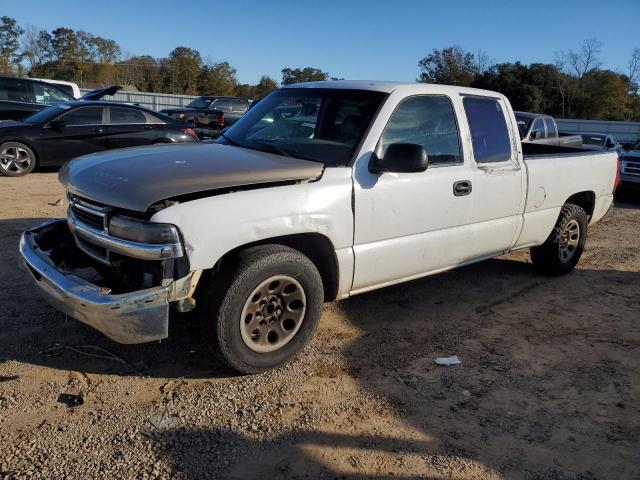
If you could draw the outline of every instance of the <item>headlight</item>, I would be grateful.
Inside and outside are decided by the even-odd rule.
[[[152,244],[158,244],[179,243],[179,238],[178,230],[174,225],[150,222],[134,219],[118,215],[114,215],[109,222],[109,233],[114,236],[123,239],[141,243]]]

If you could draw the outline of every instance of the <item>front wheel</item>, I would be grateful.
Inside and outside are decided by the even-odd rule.
[[[264,245],[246,249],[222,266],[220,271],[215,274],[198,297],[201,324],[206,341],[218,357],[230,367],[242,373],[258,373],[282,365],[292,359],[308,343],[316,328],[320,318],[324,294],[322,280],[316,267],[308,258],[296,250],[281,245]]]
[[[573,270],[581,256],[586,242],[588,221],[586,212],[582,207],[572,204],[566,204],[562,207],[560,215],[553,230],[545,243],[530,250],[532,263],[541,271],[550,275],[563,275]]]
[[[36,162],[36,158],[33,150],[26,145],[19,142],[7,142],[0,145],[0,174],[9,177],[17,177],[25,175],[29,173],[35,168]]]

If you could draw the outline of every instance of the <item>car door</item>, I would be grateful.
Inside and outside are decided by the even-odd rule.
[[[475,258],[491,257],[509,250],[516,240],[521,224],[521,204],[524,200],[523,194],[526,190],[525,179],[519,159],[520,154],[515,146],[520,144],[519,135],[511,123],[508,108],[500,97],[473,96],[462,97],[466,121],[471,134],[472,175],[470,188],[473,201],[470,206],[470,215],[473,228],[467,229],[464,240],[467,242],[469,255]]]
[[[354,249],[355,265],[352,292],[358,292],[416,277],[463,263],[467,260],[468,240],[466,233],[475,199],[474,194],[460,194],[472,178],[473,174],[469,161],[465,159],[464,150],[458,126],[455,102],[447,95],[415,95],[400,100],[384,128],[372,155],[383,156],[391,143],[411,143],[423,145],[429,157],[429,165],[426,171],[418,173],[390,173],[376,174],[369,172],[367,165],[357,161],[354,173]]]
[[[46,161],[59,164],[75,157],[104,150],[106,146],[104,108],[96,105],[69,107],[68,111],[58,116],[42,129],[42,155],[46,156]],[[63,108],[68,106],[62,104]]]
[[[107,141],[106,149],[111,149],[122,148],[145,145],[149,145],[159,140],[158,123],[154,123],[154,119],[143,111],[139,109],[122,106],[108,106],[108,119],[106,127]]]

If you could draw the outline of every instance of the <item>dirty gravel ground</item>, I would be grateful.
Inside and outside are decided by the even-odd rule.
[[[47,217],[64,216],[65,207],[47,205],[64,195],[54,172],[37,173],[21,179],[0,178],[0,246],[4,253],[0,265],[0,472],[1,478],[239,478],[317,478],[594,479],[639,479],[640,471],[640,204],[619,204],[591,233],[583,260],[576,272],[561,278],[547,278],[533,272],[525,252],[327,305],[318,332],[308,349],[292,364],[262,376],[235,376],[211,359],[190,317],[173,323],[170,339],[161,343],[133,346],[116,345],[89,328],[52,310],[39,298],[20,268],[16,251],[20,231]],[[84,394],[84,405],[69,407],[57,401],[60,393]],[[457,353],[464,363],[451,367],[436,367],[433,358]]]

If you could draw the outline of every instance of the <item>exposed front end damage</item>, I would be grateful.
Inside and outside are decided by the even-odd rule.
[[[188,305],[200,275],[199,271],[188,272],[179,278],[167,277],[167,271],[174,275],[180,270],[173,267],[174,259],[148,260],[129,258],[115,254],[108,265],[86,254],[86,249],[80,249],[76,238],[71,232],[67,219],[57,219],[23,233],[20,243],[20,252],[32,277],[45,299],[57,309],[66,314],[93,327],[115,341],[127,344],[143,343],[168,337],[169,307],[172,302],[176,302],[178,307]],[[166,268],[170,262],[172,267]],[[108,235],[103,240],[108,241]]]

